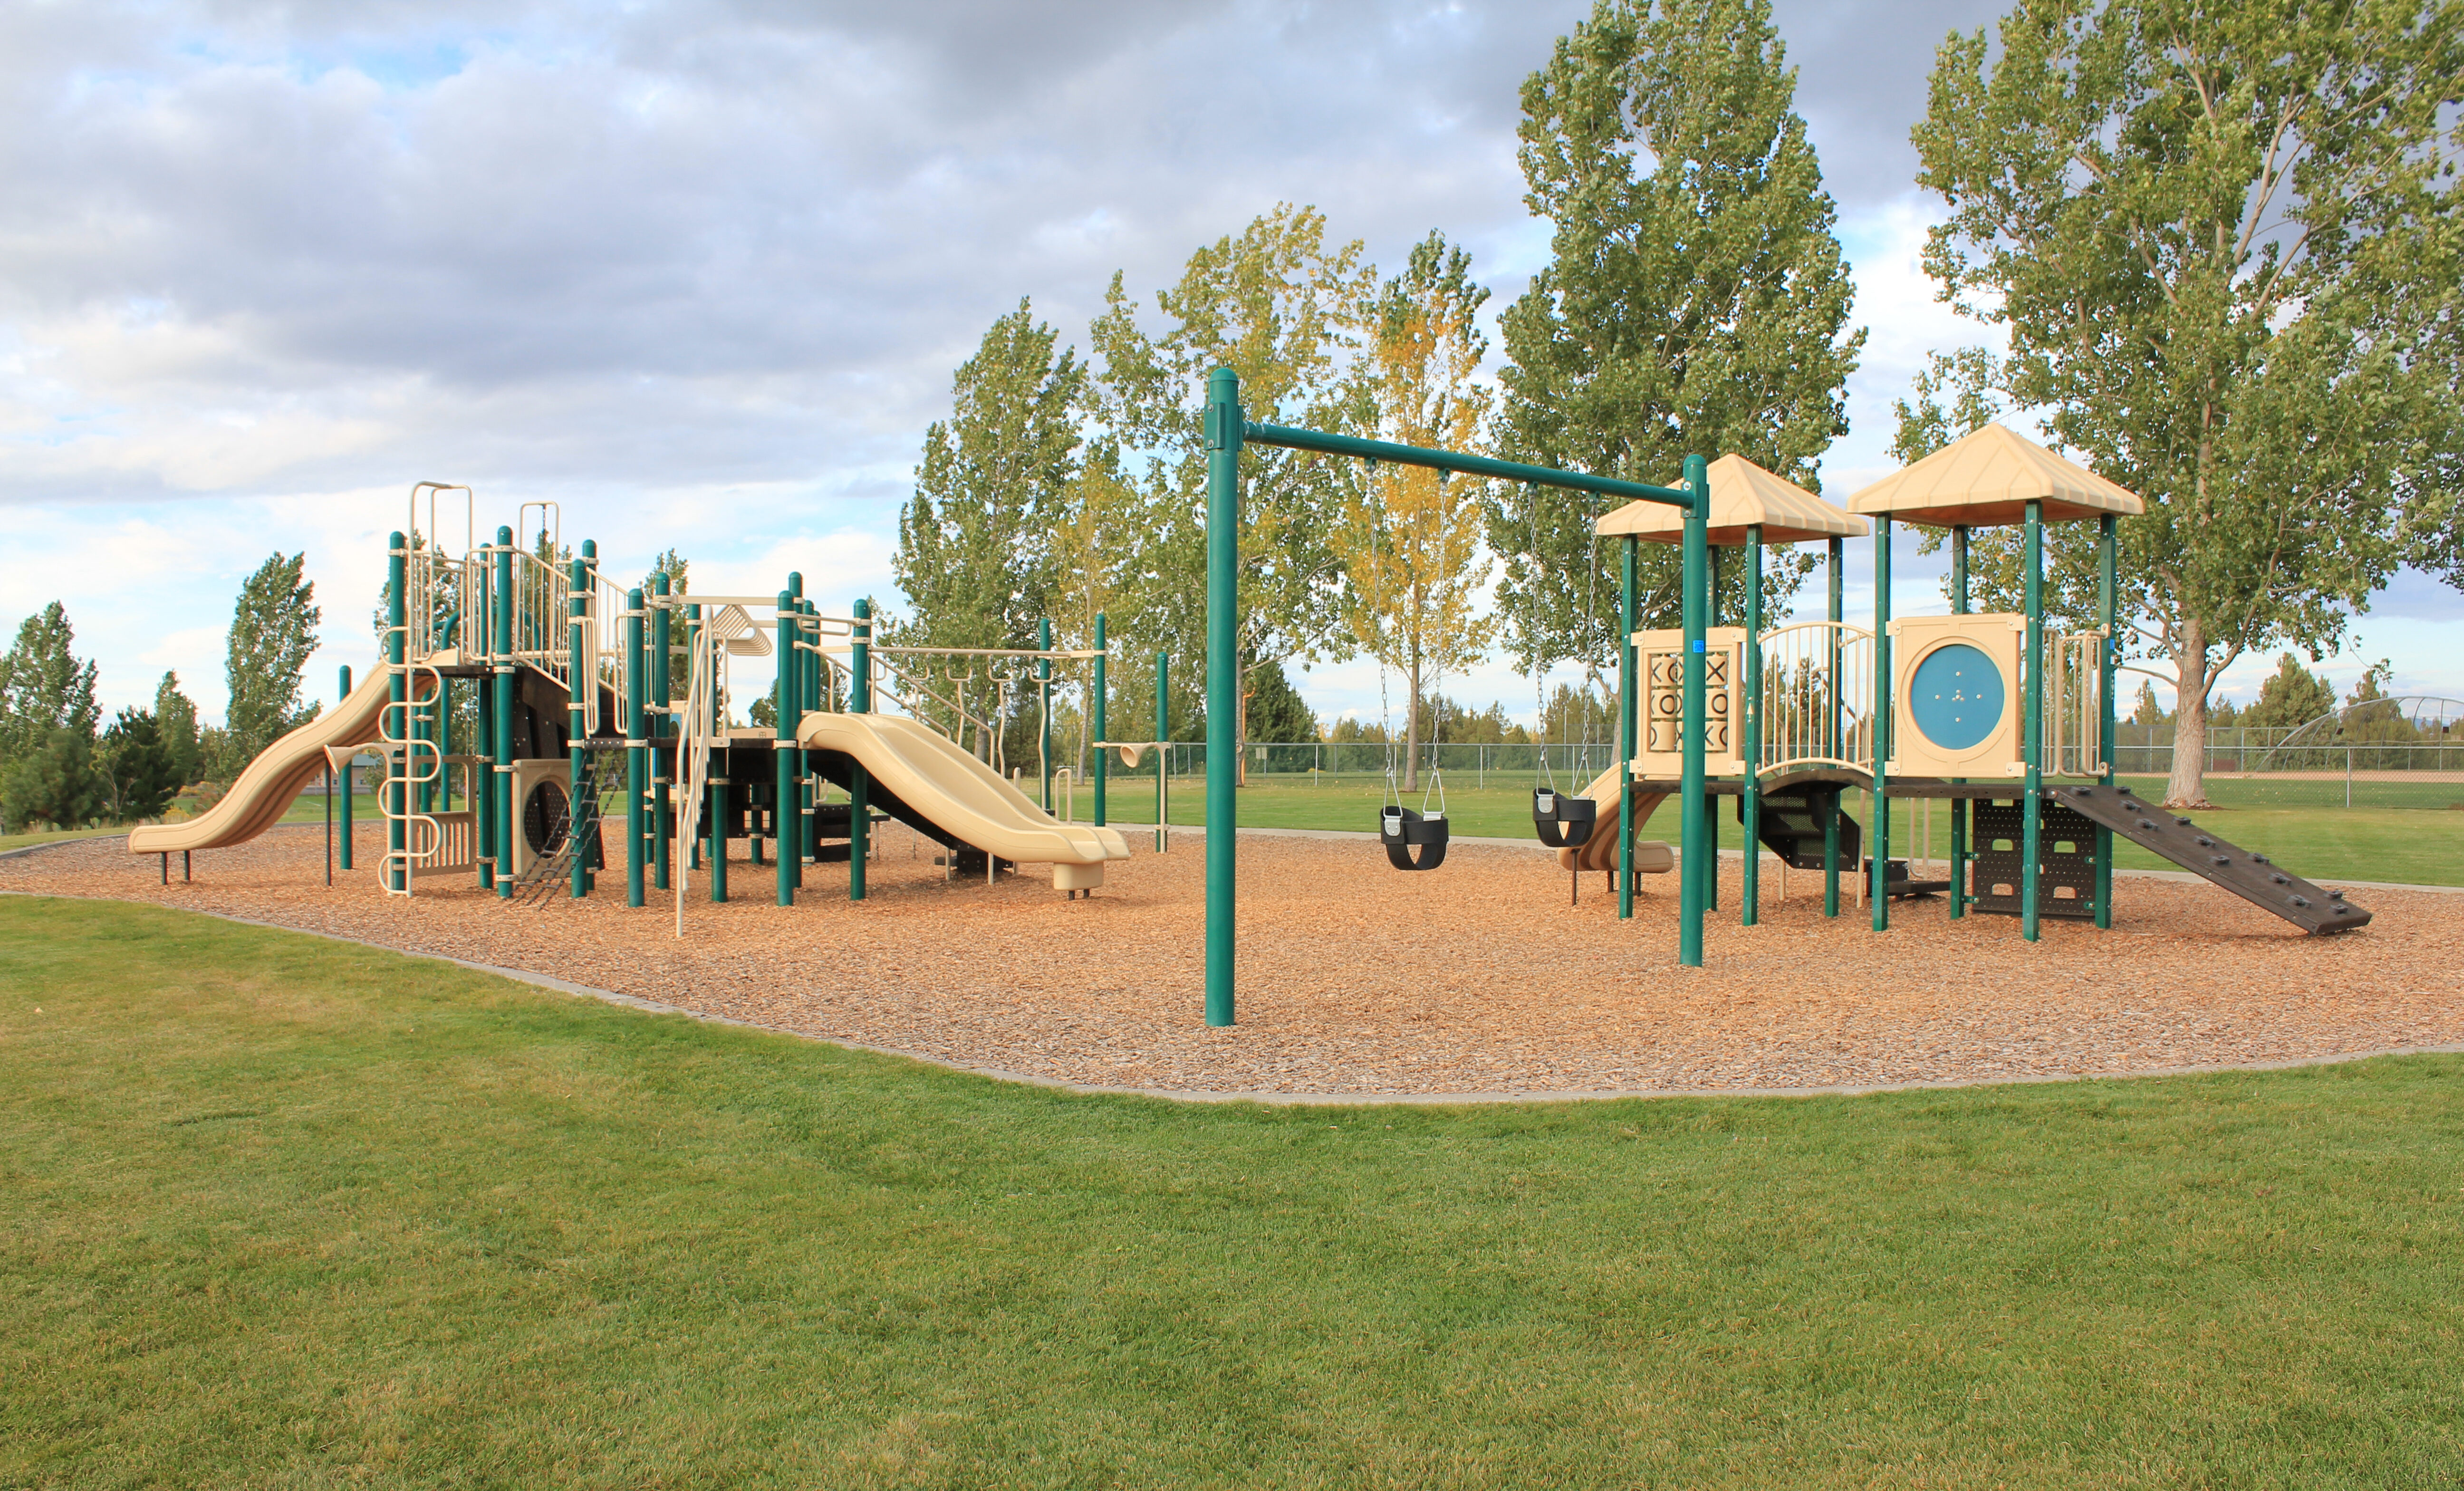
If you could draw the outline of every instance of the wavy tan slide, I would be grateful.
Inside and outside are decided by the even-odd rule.
[[[1611,873],[1617,868],[1617,847],[1615,827],[1619,781],[1624,769],[1620,764],[1602,772],[1582,794],[1599,805],[1597,828],[1583,845],[1561,848],[1555,851],[1561,869]],[[1653,874],[1669,873],[1675,866],[1675,851],[1665,842],[1638,840],[1635,845],[1634,863],[1638,873]],[[1640,794],[1635,801],[1633,826],[1638,836],[1666,794]]]
[[[278,739],[248,765],[226,796],[211,810],[191,820],[141,827],[129,834],[127,850],[138,855],[225,848],[253,838],[280,820],[302,790],[327,766],[326,749],[355,747],[380,740],[382,712],[389,701],[389,679],[380,668],[338,705]],[[414,675],[422,679],[416,697],[425,699],[434,677]]]
[[[966,843],[1016,863],[1052,863],[1056,890],[1090,889],[1102,883],[1106,862],[1131,857],[1125,838],[1113,829],[1062,823],[1038,807],[1014,785],[941,734],[916,722],[893,715],[816,712],[803,715],[797,742],[805,748],[845,752],[908,805]]]

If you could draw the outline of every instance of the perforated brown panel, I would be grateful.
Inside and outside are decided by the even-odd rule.
[[[2037,910],[2040,917],[2090,919],[2094,913],[2096,823],[2072,808],[2049,800],[2041,809]],[[1974,800],[1971,822],[1973,907],[1980,912],[2015,916],[2021,913],[2024,817],[2021,800]]]

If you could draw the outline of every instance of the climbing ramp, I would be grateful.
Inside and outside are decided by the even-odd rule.
[[[2344,900],[2343,891],[2325,890],[2275,865],[2266,856],[2242,850],[2196,825],[2189,816],[2173,814],[2132,794],[2127,788],[2090,785],[2048,788],[2046,797],[2066,807],[2315,935],[2346,931],[2368,924],[2372,913]]]

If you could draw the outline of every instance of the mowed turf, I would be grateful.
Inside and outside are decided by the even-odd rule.
[[[1186,1105],[1003,1085],[876,1056],[599,1005],[428,962],[154,908],[1,898],[0,924],[0,1486],[2431,1486],[2464,1477],[2458,1209],[2464,1209],[2464,1060],[2435,1056],[2263,1074],[1795,1101],[1695,1100],[1458,1108]]]

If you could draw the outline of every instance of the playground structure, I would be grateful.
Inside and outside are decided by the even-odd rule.
[[[754,864],[773,846],[779,903],[793,904],[806,863],[847,861],[850,900],[863,900],[870,825],[894,818],[940,846],[950,874],[1047,862],[1066,896],[1090,895],[1129,848],[1107,817],[1105,746],[1103,735],[1103,622],[1090,651],[1038,649],[966,649],[877,645],[865,602],[848,617],[825,616],[803,597],[799,574],[774,596],[673,595],[661,572],[647,593],[604,579],[592,542],[563,563],[554,504],[526,503],[518,517],[526,532],[537,513],[538,547],[520,547],[510,525],[476,544],[469,487],[423,481],[412,488],[409,532],[391,536],[384,665],[355,690],[344,670],[341,702],[266,749],[215,808],[193,820],[133,831],[131,852],[167,856],[240,843],[271,827],[313,778],[371,748],[384,765],[378,798],[386,828],[379,879],[389,895],[410,896],[427,878],[462,877],[506,900],[588,895],[612,863],[606,831],[617,825],[628,905],[671,889],[679,914],[693,870],[707,870],[712,900],[727,900],[728,842],[743,838]],[[1051,814],[1050,705],[1055,663],[1092,663],[1093,824],[1066,823]],[[1001,772],[1001,716],[1023,678],[1043,695],[1041,803]],[[776,656],[775,727],[728,723],[734,658]],[[882,701],[951,721],[950,734],[875,708]],[[452,749],[457,706],[467,704],[476,749]],[[439,516],[463,520],[459,557],[440,545]],[[968,688],[979,671],[997,696],[979,708]],[[343,794],[343,868],[350,868],[349,795]]]
[[[2115,522],[2143,510],[2137,497],[1999,427],[1988,427],[1836,507],[1738,456],[1689,457],[1675,488],[1248,421],[1231,369],[1217,369],[1208,386],[1207,822],[1236,823],[1239,456],[1244,443],[1406,465],[1627,501],[1594,525],[1622,544],[1616,762],[1583,793],[1533,792],[1534,828],[1568,870],[1613,873],[1620,921],[1633,917],[1638,874],[1677,873],[1677,963],[1701,968],[1705,919],[1719,898],[1714,812],[1730,796],[1750,840],[1824,878],[1824,915],[1837,916],[1844,869],[1887,931],[1894,900],[1946,894],[1952,920],[1974,910],[2013,914],[2031,942],[2046,915],[2112,924],[2113,840],[2117,833],[2313,933],[2363,926],[2370,914],[2134,797],[2114,781]],[[1107,738],[1105,619],[1087,649],[1007,649],[909,647],[879,642],[864,602],[847,617],[821,615],[795,574],[776,596],[671,594],[663,572],[645,593],[603,579],[594,544],[562,560],[556,507],[534,502],[493,544],[475,542],[470,488],[425,481],[412,488],[409,534],[391,538],[384,666],[331,711],[268,748],[217,808],[190,822],[136,830],[131,852],[167,855],[237,843],[263,832],[319,771],[368,746],[383,759],[384,888],[407,897],[424,878],[463,876],[504,900],[589,895],[619,834],[628,906],[672,891],[679,937],[691,873],[707,871],[712,901],[728,899],[729,842],[775,846],[778,903],[793,905],[806,863],[847,861],[849,900],[864,901],[872,824],[895,819],[939,846],[949,875],[1046,862],[1066,897],[1090,896],[1129,847],[1106,822],[1109,756],[1130,768],[1155,750],[1157,849],[1166,843],[1168,656],[1157,653],[1154,741]],[[2065,635],[2044,626],[2042,524],[2092,519],[2101,525],[2100,625]],[[1088,663],[1092,824],[1055,816],[1050,701],[1056,664]],[[1203,1010],[1210,1026],[1234,1022],[1236,834],[1205,836]],[[1953,555],[1949,615],[1892,617],[1889,541],[1894,521],[1947,528]],[[1828,549],[1827,618],[1765,628],[1764,547],[1818,540]],[[1975,526],[2023,526],[2023,611],[1970,613],[1968,538]],[[1901,797],[1950,807],[1948,876],[1922,880],[1890,853],[1890,804]],[[1641,542],[1682,545],[1680,628],[1638,628],[1637,559]],[[1037,797],[1001,772],[1001,724],[1017,688],[1032,683],[1045,700]],[[1432,869],[1443,858],[1445,822],[1380,807],[1380,837],[1397,869]],[[733,659],[777,658],[774,725],[729,724]],[[1875,545],[1875,625],[1854,626],[1843,615],[1843,545],[1870,534]],[[1716,625],[1716,576],[1728,549],[1747,563],[1743,625]],[[1679,844],[1639,842],[1639,832],[1669,799],[1679,804]],[[1759,854],[1746,856],[1740,890],[1742,924],[1760,921]],[[461,501],[462,546],[441,547],[440,506]],[[1842,811],[1849,790],[1871,794],[1870,826]],[[456,752],[452,723],[466,701],[476,738]],[[969,693],[978,669],[996,698],[979,705]]]

